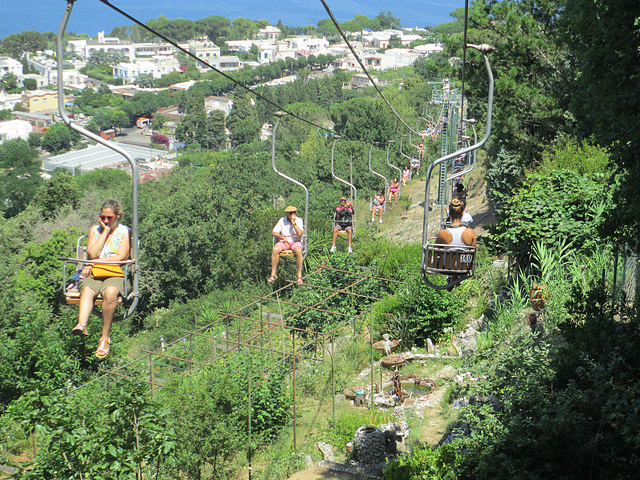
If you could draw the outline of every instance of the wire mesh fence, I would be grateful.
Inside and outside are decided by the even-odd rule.
[[[284,367],[292,387],[294,419],[293,432],[296,437],[296,369],[298,365],[331,361],[331,369],[329,391],[336,392],[333,364],[336,348],[345,339],[349,338],[356,342],[369,342],[372,350],[371,367],[373,372],[373,332],[370,314],[372,305],[382,297],[396,281],[369,275],[365,273],[349,271],[322,266],[306,277],[304,286],[300,287],[293,282],[265,296],[259,296],[252,302],[232,312],[219,312],[216,319],[204,326],[185,332],[183,336],[153,351],[149,351],[129,362],[109,370],[101,370],[101,376],[77,388],[109,388],[117,377],[144,384],[152,397],[171,380],[208,366],[222,365],[234,355],[259,355],[264,366],[262,374],[268,376],[270,370]],[[249,381],[247,397],[251,395]],[[335,424],[335,404],[332,411]]]

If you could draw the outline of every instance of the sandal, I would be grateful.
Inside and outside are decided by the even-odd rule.
[[[107,357],[109,353],[110,347],[110,341],[108,340],[100,340],[98,348],[95,353],[96,358],[101,359],[103,359]]]
[[[71,333],[72,335],[81,336],[88,336],[89,334],[87,330],[86,325],[77,324],[72,330]]]
[[[304,284],[303,279],[301,276],[298,276],[297,279],[297,283],[298,285],[302,285]]]
[[[277,276],[275,275],[271,275],[267,281],[269,283],[274,283],[277,278]]]

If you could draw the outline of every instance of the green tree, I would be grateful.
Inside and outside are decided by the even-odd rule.
[[[238,426],[243,423],[243,412],[237,406],[237,401],[242,395],[238,387],[229,377],[223,378],[210,368],[202,372],[185,378],[179,382],[174,382],[163,389],[161,393],[176,422],[178,437],[189,440],[178,445],[177,453],[180,470],[190,478],[198,480],[204,478],[224,478],[223,472],[228,468],[228,462],[246,442],[246,435]],[[214,477],[207,477],[205,471],[216,472]]]
[[[80,135],[75,131],[71,129],[63,122],[56,122],[50,126],[44,134],[41,143],[43,148],[48,151],[54,153],[70,149],[70,148],[81,140]]]
[[[224,145],[226,136],[225,131],[225,113],[219,110],[212,110],[207,117],[206,128],[206,132],[201,143],[208,148],[220,149]]]
[[[17,88],[18,84],[18,78],[15,74],[11,73],[7,73],[0,79],[0,84],[3,90],[8,91],[12,90]]]
[[[402,27],[401,23],[399,18],[393,16],[391,11],[386,11],[388,12],[381,11],[379,15],[375,18],[379,21],[380,27],[383,30],[396,29],[401,29]]]
[[[153,119],[152,122],[152,126],[154,130],[161,131],[163,127],[167,121],[167,117],[161,114],[157,114]]]
[[[121,130],[130,126],[131,126],[129,115],[121,110],[110,110],[110,121],[113,128]]]
[[[5,141],[0,147],[0,168],[5,169],[0,181],[0,196],[3,200],[0,205],[5,217],[13,217],[26,208],[34,196],[42,181],[40,173],[41,165],[38,152],[29,146],[27,141],[19,139]]]
[[[36,79],[28,78],[24,80],[24,87],[28,90],[36,90],[38,87]]]
[[[640,28],[640,5],[632,1],[618,0],[607,0],[593,3],[583,0],[566,3],[561,18],[563,38],[572,55],[576,69],[574,76],[577,80],[577,86],[572,89],[571,110],[576,119],[581,136],[586,138],[593,135],[598,144],[610,147],[612,156],[617,166],[617,173],[622,175],[622,184],[615,196],[615,201],[618,206],[607,223],[606,230],[615,236],[638,247],[637,234],[639,220],[637,213],[640,203],[640,191],[638,179],[640,175],[640,161],[637,154],[640,149],[640,131],[629,126],[636,124],[640,101],[636,92],[640,76],[639,48]]]
[[[383,104],[382,100],[365,97],[357,98],[332,106],[330,110],[332,119],[335,124],[335,128],[338,133],[352,139],[368,142],[385,142],[391,138],[394,128],[392,117],[388,114],[386,105]]]
[[[72,173],[65,169],[57,169],[53,174],[51,179],[41,186],[34,199],[34,203],[39,206],[45,218],[55,217],[60,213],[64,206],[68,205],[74,210],[79,204],[81,196],[81,192],[73,178]]]
[[[29,476],[34,478],[63,477],[129,479],[127,478],[141,478],[144,471],[150,469],[150,476],[159,476],[159,468],[173,465],[177,441],[174,428],[168,417],[168,412],[152,401],[141,384],[128,381],[119,381],[112,390],[99,392],[91,391],[71,396],[61,391],[42,387],[31,390],[11,411],[12,417],[28,431],[38,431],[42,445],[29,470]]]
[[[25,53],[30,53],[47,49],[47,41],[45,37],[42,33],[35,31],[22,31],[24,32],[9,35],[2,40],[1,46],[2,50],[13,58],[19,60],[23,57]]]
[[[468,39],[469,43],[491,43],[497,50],[490,55],[495,78],[495,102],[493,110],[493,135],[499,145],[519,156],[521,163],[525,166],[541,160],[544,148],[564,132],[571,131],[572,119],[564,113],[568,110],[572,76],[567,50],[558,44],[559,29],[558,20],[563,2],[523,2],[512,0],[497,2],[487,0],[475,3],[470,13]],[[483,60],[472,50],[467,50],[467,91],[471,96],[469,103],[471,118],[484,118],[486,109],[487,79]],[[451,36],[445,54],[461,57],[459,49],[462,39],[460,34]],[[458,49],[452,50],[454,44]]]
[[[152,74],[146,73],[141,73],[136,79],[136,84],[141,87],[144,88],[148,88],[153,87],[154,83],[154,79]]]
[[[80,234],[76,228],[69,230],[55,230],[49,239],[39,243],[31,242],[26,245],[24,251],[23,268],[15,275],[13,288],[18,292],[25,294],[35,294],[39,300],[47,303],[51,311],[57,311],[61,302],[61,290],[60,286],[63,267],[63,262],[57,259],[61,256],[67,256],[74,250],[75,244]],[[55,205],[53,211],[43,211],[46,217],[51,217],[60,212],[63,205]],[[52,193],[52,197],[56,195]]]
[[[35,132],[33,132],[33,131],[29,133],[28,142],[31,148],[35,149],[40,147],[41,143],[42,135],[41,133]]]
[[[558,170],[543,174],[528,174],[521,187],[514,190],[511,196],[504,201],[504,221],[496,227],[493,239],[508,248],[524,266],[527,263],[535,241],[543,241],[551,247],[558,248],[570,238],[575,250],[591,251],[598,241],[597,231],[603,222],[605,213],[611,206],[612,186],[606,185],[606,178],[603,174],[581,175],[571,170]]]
[[[226,120],[227,126],[231,132],[231,140],[237,144],[247,143],[255,140],[259,138],[261,126],[257,117],[256,109],[251,103],[251,96],[244,94],[236,94],[233,98],[234,105]]]
[[[229,35],[230,31],[231,21],[228,19],[217,15],[213,15],[199,20],[196,23],[207,36],[209,40],[219,45],[221,45]]]
[[[186,68],[184,73],[189,80],[200,80],[201,76],[201,72],[200,71],[195,65],[190,65]]]

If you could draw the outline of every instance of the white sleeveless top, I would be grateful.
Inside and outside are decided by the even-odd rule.
[[[453,237],[453,238],[449,245],[454,246],[468,246],[463,243],[461,237],[463,233],[467,227],[461,225],[459,226],[447,227],[446,229]]]

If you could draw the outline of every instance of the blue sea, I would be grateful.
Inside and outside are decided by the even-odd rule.
[[[198,0],[111,0],[111,4],[144,22],[162,15],[170,19],[181,18],[195,20],[213,15],[217,15],[233,20],[239,17],[254,20],[266,20],[274,26],[280,20],[287,26],[316,25],[319,20],[330,18],[319,0],[248,0],[226,1]],[[350,21],[357,13],[373,18],[381,12],[391,11],[393,16],[399,18],[404,27],[419,27],[432,26],[453,20],[449,13],[464,6],[464,0],[401,0],[395,3],[384,0],[326,0],[338,22]],[[0,0],[0,9],[3,19],[0,23],[0,38],[27,30],[57,32],[67,3],[63,0]],[[76,0],[67,31],[95,36],[99,31],[111,32],[114,26],[129,25],[133,23],[98,0]]]

